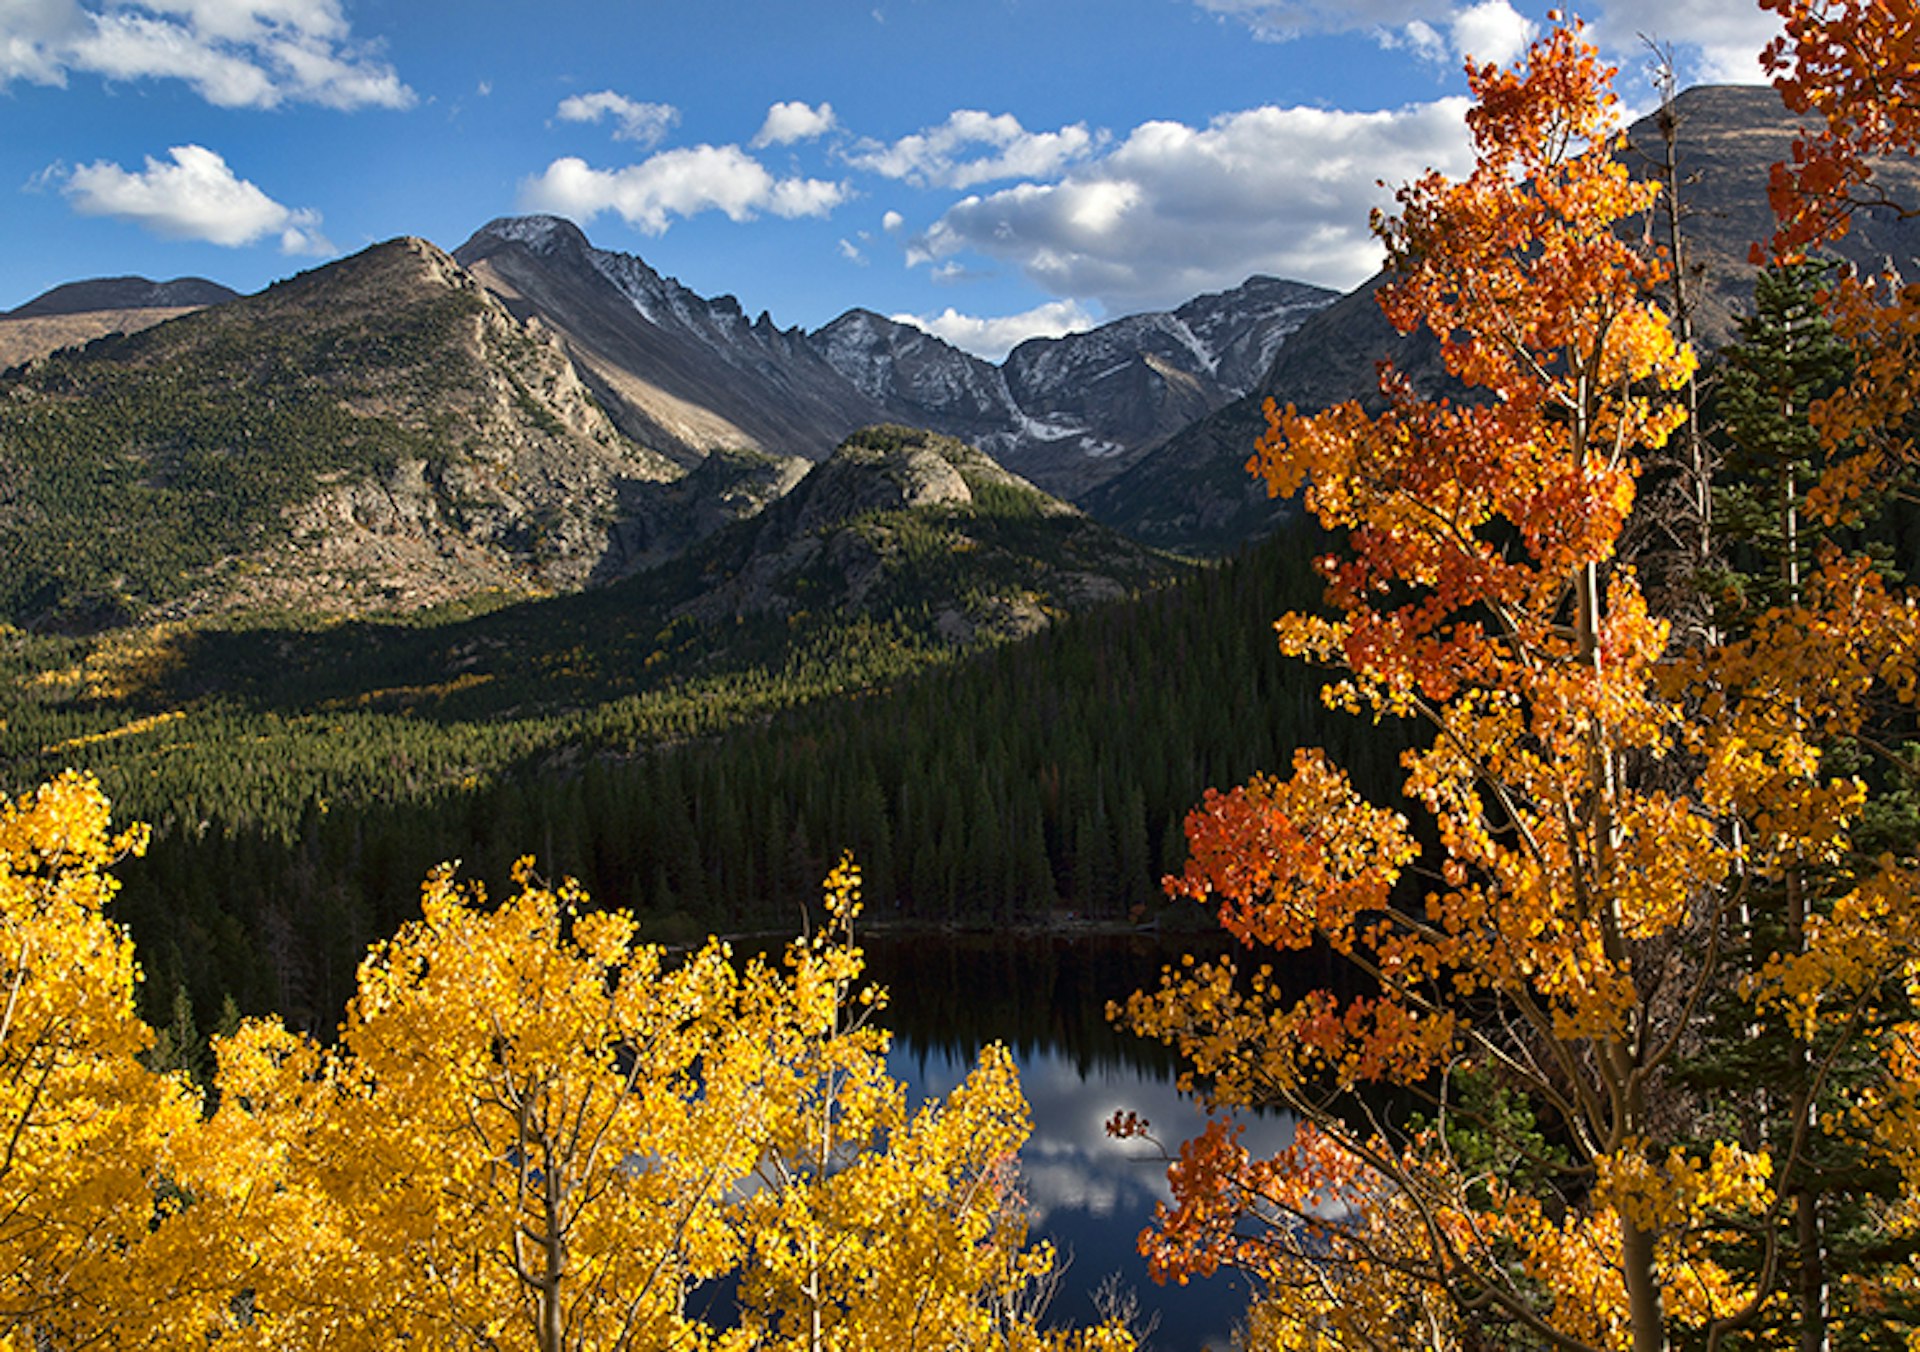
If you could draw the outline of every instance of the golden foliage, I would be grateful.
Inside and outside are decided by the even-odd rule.
[[[142,829],[109,834],[106,801],[91,780],[68,776],[0,812],[0,1346],[219,1347],[274,1349],[495,1348],[886,1349],[988,1347],[1043,1352],[1124,1352],[1133,1342],[1119,1326],[1045,1332],[1033,1294],[1054,1263],[1050,1247],[1029,1246],[1014,1162],[1029,1125],[1011,1058],[997,1046],[947,1099],[908,1112],[904,1088],[885,1073],[886,1035],[865,1017],[884,1001],[859,985],[858,873],[845,861],[828,880],[829,928],[772,961],[739,958],[717,940],[684,957],[638,941],[631,915],[592,910],[575,884],[545,885],[522,860],[512,895],[496,903],[443,867],[424,884],[421,916],[368,955],[337,1043],[328,1047],[270,1020],[250,1020],[221,1040],[211,1114],[182,1077],[151,1073],[139,1060],[154,1039],[134,1015],[131,942],[100,913],[116,889],[106,867],[144,844]],[[712,1317],[694,1293],[727,1275],[739,1278],[740,1319]]]
[[[1742,641],[1679,655],[1614,548],[1634,501],[1639,456],[1661,445],[1681,414],[1661,393],[1689,380],[1694,364],[1649,296],[1663,266],[1625,244],[1620,226],[1655,196],[1618,166],[1607,72],[1573,26],[1559,26],[1513,70],[1472,70],[1477,169],[1459,184],[1431,174],[1400,192],[1400,215],[1375,221],[1397,273],[1380,298],[1397,327],[1429,327],[1470,400],[1423,399],[1388,369],[1377,416],[1352,403],[1312,416],[1275,408],[1250,468],[1347,536],[1347,552],[1319,561],[1330,615],[1285,615],[1276,626],[1282,651],[1333,668],[1330,707],[1423,721],[1430,736],[1403,756],[1405,793],[1430,819],[1424,830],[1366,801],[1320,751],[1297,752],[1291,777],[1209,795],[1187,822],[1190,862],[1168,890],[1217,905],[1223,927],[1256,951],[1327,953],[1352,968],[1339,992],[1282,993],[1271,965],[1185,964],[1125,1008],[1131,1026],[1178,1047],[1213,1105],[1282,1104],[1301,1118],[1301,1141],[1274,1161],[1251,1161],[1220,1123],[1182,1149],[1172,1171],[1176,1201],[1141,1244],[1174,1277],[1232,1263],[1265,1283],[1255,1324],[1281,1347],[1456,1347],[1475,1330],[1561,1348],[1664,1348],[1680,1329],[1719,1336],[1771,1298],[1770,1278],[1730,1272],[1716,1260],[1732,1237],[1778,1218],[1777,1174],[1795,1162],[1729,1137],[1685,1148],[1670,1133],[1699,1120],[1673,1076],[1675,1054],[1716,977],[1726,928],[1762,882],[1817,861],[1838,867],[1864,806],[1859,782],[1823,772],[1823,746],[1860,728],[1875,700],[1915,698],[1915,607],[1856,565],[1833,561],[1799,604],[1762,618]],[[1788,1010],[1805,1037],[1847,1038],[1860,1001],[1901,976],[1919,993],[1915,860],[1887,858],[1742,991],[1756,1011]],[[1894,1066],[1855,1109],[1891,1152],[1920,1136],[1920,1082]],[[1381,1086],[1429,1105],[1418,1131],[1377,1119]]]
[[[182,1195],[173,1183],[177,1144],[199,1119],[198,1097],[182,1079],[150,1074],[138,1060],[153,1038],[135,1014],[133,998],[138,975],[129,939],[104,913],[118,886],[106,871],[117,859],[145,848],[144,829],[110,832],[106,799],[89,778],[70,774],[14,801],[0,798],[0,1334],[21,1344],[139,1346],[180,1319],[191,1323],[202,1302],[190,1269],[179,1266]]]

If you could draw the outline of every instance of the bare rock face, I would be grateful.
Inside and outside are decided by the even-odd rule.
[[[678,608],[703,624],[720,625],[745,615],[796,615],[821,609],[886,616],[914,608],[932,616],[934,631],[951,644],[1024,636],[1050,623],[1052,617],[1165,579],[1176,569],[997,464],[978,449],[946,436],[893,424],[860,430],[757,518],[739,525],[696,550],[707,585]]]
[[[717,447],[825,458],[856,428],[885,421],[923,427],[968,441],[1051,492],[1074,495],[1122,471],[1140,452],[1248,390],[1289,335],[1334,292],[1258,276],[1232,291],[1201,297],[1170,313],[1127,317],[1087,333],[1024,344],[998,366],[959,350],[913,325],[855,308],[812,333],[776,327],[764,312],[753,322],[732,296],[704,298],[632,256],[595,249],[572,224],[549,216],[492,221],[454,254],[519,317],[537,317],[555,332],[622,430],[688,465]]]
[[[750,322],[733,297],[704,298],[635,257],[595,249],[573,224],[552,216],[497,219],[475,234],[454,255],[517,317],[537,320],[558,338],[623,432],[689,467],[717,448],[822,459],[849,430],[884,417],[884,407],[853,387],[808,346],[799,329],[777,330],[766,316]]]
[[[1263,486],[1243,469],[1265,427],[1264,401],[1316,411],[1350,399],[1378,401],[1377,364],[1386,359],[1425,393],[1438,392],[1447,381],[1431,334],[1399,335],[1381,314],[1374,296],[1386,279],[1382,274],[1308,318],[1276,354],[1270,367],[1250,393],[1189,425],[1079,500],[1092,514],[1143,541],[1174,549],[1218,553],[1267,532],[1293,504],[1269,502]],[[1787,156],[1796,125],[1770,87],[1706,87],[1687,90],[1675,100],[1682,220],[1698,346],[1710,352],[1733,338],[1739,317],[1750,309],[1754,267],[1748,260],[1750,244],[1767,239],[1773,225],[1766,194],[1770,164]],[[1856,215],[1853,229],[1834,252],[1870,272],[1890,264],[1910,278],[1920,275],[1920,222],[1885,210]],[[1632,126],[1622,160],[1636,177],[1656,175],[1662,157],[1659,125],[1650,117]],[[1902,160],[1885,166],[1882,184],[1898,201],[1920,205],[1920,165]],[[1654,237],[1664,242],[1664,223],[1655,221]],[[1631,222],[1636,238],[1647,222]]]

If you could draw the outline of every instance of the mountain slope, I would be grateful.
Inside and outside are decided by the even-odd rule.
[[[15,318],[0,316],[0,373],[65,348],[79,347],[106,336],[138,332],[201,307],[137,307]]]
[[[63,348],[78,346],[110,334],[134,332],[193,310],[235,299],[239,293],[201,278],[184,278],[158,284],[140,276],[78,281],[59,286],[10,311],[0,313],[0,372]]]
[[[859,433],[759,518],[729,523],[670,563],[602,586],[472,613],[317,624],[299,615],[220,624],[166,624],[88,636],[18,634],[0,645],[0,680],[8,715],[0,724],[0,775],[28,784],[70,765],[97,771],[125,804],[171,830],[208,821],[287,834],[322,804],[373,811],[537,769],[564,777],[583,755],[622,755],[740,727],[815,699],[880,687],[1185,573],[1183,564],[1145,550],[1006,472],[972,448],[935,434],[884,425]]]
[[[1377,399],[1376,365],[1387,359],[1426,391],[1443,384],[1436,344],[1429,334],[1402,337],[1387,324],[1372,296],[1385,279],[1379,276],[1309,319],[1280,350],[1270,370],[1251,393],[1174,435],[1122,475],[1089,493],[1083,504],[1102,520],[1158,546],[1208,552],[1224,550],[1267,531],[1289,505],[1269,503],[1263,489],[1242,470],[1265,426],[1262,407],[1267,398],[1314,412],[1348,399]],[[1769,165],[1786,156],[1795,126],[1770,87],[1700,87],[1683,92],[1676,101],[1686,249],[1697,272],[1696,339],[1708,350],[1727,341],[1750,300],[1754,268],[1747,262],[1749,245],[1772,230],[1766,192]],[[1858,266],[1878,270],[1889,260],[1909,269],[1920,254],[1920,221],[1901,221],[1891,212],[1864,212],[1835,253]],[[1630,128],[1626,164],[1636,176],[1653,173],[1660,138],[1655,120],[1647,117]],[[1904,162],[1889,166],[1883,181],[1899,200],[1920,201],[1920,170]]]
[[[658,497],[681,470],[617,434],[558,349],[523,327],[442,252],[419,240],[399,240],[299,276],[262,292],[16,371],[0,382],[0,617],[22,625],[114,623],[165,605],[176,614],[267,605],[336,612],[416,608],[491,590],[537,591],[619,574],[648,561],[649,516],[666,509]]]
[[[703,298],[636,258],[592,247],[573,224],[548,216],[492,221],[454,254],[515,312],[554,330],[623,430],[688,464],[714,447],[746,447],[821,459],[854,428],[882,420],[927,427],[969,441],[1049,491],[1074,495],[1122,470],[1133,455],[1246,390],[1291,331],[1334,293],[1268,278],[1195,300],[1173,313],[1127,317],[1087,333],[1023,344],[998,368],[910,325],[856,308],[813,333],[776,328],[764,313],[751,324],[733,297]]]
[[[1036,480],[1077,499],[1121,472],[1144,452],[1248,391],[1305,322],[1337,297],[1329,290],[1257,275],[1231,291],[1200,296],[1173,311],[1128,316],[1085,333],[1028,341],[1015,348],[1002,369],[1024,420],[1005,449],[990,436],[981,442],[1012,468],[1032,467]]]
[[[176,309],[200,308],[236,299],[240,294],[220,284],[201,278],[178,278],[163,283],[136,276],[84,280],[60,285],[13,310],[0,313],[0,318],[24,319],[112,310],[169,308]]]
[[[704,299],[635,258],[594,249],[574,225],[550,216],[493,221],[455,251],[454,257],[521,318],[535,317],[554,333],[623,432],[689,466],[713,448],[751,449],[819,459],[850,429],[885,418],[884,405],[863,395],[812,350],[797,330],[776,330],[766,316],[750,323],[733,298]]]

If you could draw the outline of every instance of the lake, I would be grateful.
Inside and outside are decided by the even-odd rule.
[[[1113,1141],[1103,1127],[1117,1109],[1138,1112],[1170,1149],[1202,1128],[1203,1115],[1174,1091],[1175,1063],[1165,1049],[1117,1031],[1104,1020],[1105,1003],[1157,983],[1161,967],[1184,949],[1205,953],[1221,949],[1213,938],[1176,943],[1152,935],[895,935],[863,936],[872,981],[889,989],[890,1003],[882,1021],[896,1034],[889,1066],[917,1098],[948,1093],[974,1065],[980,1045],[1001,1040],[1013,1050],[1033,1113],[1034,1134],[1020,1154],[1037,1237],[1051,1240],[1069,1264],[1049,1314],[1060,1323],[1089,1323],[1094,1317],[1093,1292],[1112,1274],[1161,1320],[1149,1344],[1160,1352],[1224,1352],[1249,1295],[1246,1280],[1229,1273],[1181,1287],[1154,1285],[1136,1248],[1136,1235],[1150,1222],[1155,1202],[1167,1198],[1164,1161],[1146,1143]],[[1278,1113],[1249,1119],[1244,1143],[1258,1154],[1272,1153],[1288,1143],[1292,1122]]]

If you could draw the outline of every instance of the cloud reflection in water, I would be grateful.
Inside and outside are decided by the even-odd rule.
[[[1132,1111],[1145,1118],[1170,1151],[1203,1128],[1205,1118],[1194,1103],[1179,1096],[1165,1074],[1109,1061],[1082,1067],[1057,1050],[1029,1047],[1017,1052],[1023,1088],[1031,1105],[1035,1131],[1020,1156],[1037,1238],[1049,1239],[1072,1261],[1054,1311],[1064,1321],[1091,1318],[1090,1293],[1112,1272],[1137,1292],[1144,1308],[1159,1310],[1162,1322],[1152,1341],[1158,1352],[1191,1352],[1228,1347],[1228,1329],[1244,1308],[1248,1291],[1238,1277],[1222,1276],[1179,1287],[1155,1287],[1134,1244],[1139,1231],[1151,1221],[1154,1203],[1169,1199],[1164,1161],[1147,1141],[1113,1141],[1103,1127],[1116,1111]],[[950,1093],[975,1063],[950,1046],[931,1047],[901,1037],[889,1058],[892,1073],[909,1084],[911,1100]],[[1291,1140],[1292,1119],[1277,1114],[1247,1117],[1243,1143],[1258,1155],[1272,1154]]]

